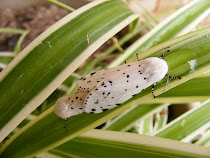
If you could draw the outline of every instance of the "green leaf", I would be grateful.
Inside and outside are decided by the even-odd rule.
[[[189,111],[185,113],[181,116],[171,122],[166,126],[159,131],[159,132],[155,134],[155,136],[172,139],[186,141],[192,134],[198,130],[203,127],[207,128],[209,127],[210,117],[210,112],[209,114],[210,108],[210,100],[205,102],[202,105]]]
[[[139,21],[139,18],[138,18],[132,22],[129,26],[129,32],[132,33],[136,28],[137,30],[137,25]]]
[[[169,105],[167,104],[142,104],[134,106],[126,111],[121,115],[120,115],[106,124],[106,126],[102,129],[117,131],[127,131],[131,129],[137,121],[143,120],[144,118],[153,114],[158,111],[159,111],[164,107]]]
[[[151,115],[142,120],[138,123],[137,124],[135,129],[137,130],[139,134],[148,135],[152,135],[153,133],[153,116]]]
[[[206,130],[206,131],[201,137],[198,141],[195,142],[195,144],[203,146],[210,148],[210,129]]]
[[[153,99],[151,92],[151,86],[142,92],[138,94],[134,97],[116,108],[99,114],[89,114],[85,113],[72,117],[68,119],[67,129],[67,133],[65,135],[65,130],[59,118],[55,115],[54,111],[54,107],[50,108],[28,124],[7,141],[1,149],[1,154],[8,157],[17,156],[32,156],[44,151],[51,149],[81,134],[113,118],[129,108],[133,105],[136,105],[140,103],[144,103],[149,100]],[[176,80],[170,81],[165,90],[166,91],[176,86],[209,70],[210,68],[209,56],[210,46],[209,44],[210,40],[207,35],[210,34],[210,27],[204,29],[187,34],[176,38],[155,47],[143,53],[142,52],[143,56],[162,56],[162,50],[167,47],[170,47],[171,52],[169,53],[170,57],[166,58],[169,65],[170,75],[183,77],[181,80]],[[166,79],[163,79],[155,88],[155,95],[162,93],[165,87]],[[188,61],[196,59],[197,63],[194,72],[191,72],[191,66]],[[172,62],[173,63],[178,66],[174,68],[170,66]],[[30,142],[29,146],[23,142]]]
[[[206,16],[208,15],[209,11],[210,1],[208,0],[196,0],[183,7],[166,19],[160,23],[153,29],[148,33],[141,38],[136,41],[127,49],[126,49],[124,54],[120,56],[109,65],[109,67],[113,67],[123,63],[125,61],[134,56],[138,53],[140,53],[140,57],[144,51],[155,46],[176,36],[190,32],[196,25],[198,23]]]
[[[209,149],[202,147],[176,141],[167,139],[149,136],[146,136],[130,133],[112,131],[98,130],[92,130],[84,134],[65,143],[56,148],[49,151],[51,153],[61,157],[83,157],[87,158],[98,157],[118,157],[123,158],[132,157],[165,158],[174,157],[193,158],[198,157],[200,158],[209,157]]]
[[[158,130],[165,126],[167,124],[168,118],[168,107],[164,107],[166,108],[163,108],[161,112],[155,114],[155,120],[154,129],[153,133],[154,133]]]
[[[0,130],[0,135],[1,133],[0,141],[4,139],[22,120],[42,103],[60,84],[66,80],[69,75],[73,72],[96,50],[105,42],[127,25],[138,17],[129,9],[124,1],[118,0],[100,0],[88,4],[65,17],[52,26],[42,34],[23,50],[0,74]],[[86,40],[89,33],[90,43]]]
[[[164,102],[177,103],[181,103],[198,102],[202,102],[208,99],[209,98],[210,86],[206,86],[209,85],[210,85],[210,73],[208,73],[208,74],[202,77],[200,77],[200,76],[190,80],[174,88],[169,91],[158,96],[155,102],[159,102],[164,103]]]

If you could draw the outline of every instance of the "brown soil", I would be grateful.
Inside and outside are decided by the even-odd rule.
[[[12,10],[8,8],[6,8],[2,10],[0,10],[0,28],[18,28],[26,30],[30,30],[30,33],[27,35],[22,44],[22,48],[26,47],[29,43],[49,27],[57,21],[69,13],[68,11],[57,6],[52,4],[38,6],[26,8],[22,10]],[[13,51],[16,43],[20,35],[10,34],[0,34],[0,51]]]

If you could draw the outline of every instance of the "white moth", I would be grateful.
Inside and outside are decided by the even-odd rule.
[[[155,98],[153,92],[155,83],[161,81],[166,75],[167,77],[168,67],[167,63],[164,59],[156,57],[152,57],[146,59],[131,63],[126,64],[112,68],[103,70],[93,73],[87,75],[78,80],[77,85],[79,91],[68,96],[60,99],[56,102],[55,113],[59,116],[63,118],[67,118],[71,116],[76,115],[83,112],[90,113],[100,113],[107,110],[111,109],[123,103],[153,84],[152,93]],[[82,100],[76,100],[75,97],[82,98]],[[72,98],[73,96],[73,100],[68,100],[68,98]],[[174,78],[173,76],[169,78]]]
[[[166,62],[162,59],[155,57],[151,57],[140,61],[122,65],[117,67],[112,68],[103,70],[87,75],[80,79],[77,83],[77,87],[82,91],[87,91],[89,92],[85,98],[85,100],[83,104],[84,112],[89,113],[100,113],[107,110],[111,109],[119,105],[133,97],[135,95],[139,93],[146,88],[157,82],[158,82],[164,78],[168,71],[168,66]]]

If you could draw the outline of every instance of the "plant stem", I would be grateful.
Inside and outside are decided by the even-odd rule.
[[[45,0],[47,1],[58,6],[67,10],[71,12],[75,11],[73,10],[76,10],[71,7],[67,5],[56,0]]]
[[[21,45],[23,41],[26,36],[30,31],[31,30],[27,30],[23,32],[15,46],[14,51],[14,56],[18,56],[16,55],[20,52],[21,48]]]

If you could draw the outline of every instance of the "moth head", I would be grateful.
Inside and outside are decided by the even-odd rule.
[[[83,105],[84,99],[88,92],[83,92],[77,91],[79,92],[73,93],[71,95],[63,97],[58,99],[55,105],[55,114],[64,119],[69,118],[69,117],[77,115],[84,112],[83,107]]]
[[[147,79],[153,82],[153,83],[158,82],[164,78],[168,71],[168,67],[167,62],[163,59],[162,59],[155,57],[150,57],[152,58],[148,58],[144,60],[145,64],[144,62],[144,67],[142,67],[143,74],[144,74]]]

